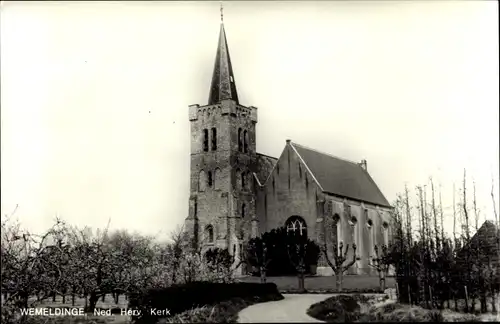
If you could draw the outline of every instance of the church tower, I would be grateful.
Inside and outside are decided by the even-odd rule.
[[[189,106],[189,116],[191,133],[189,214],[186,220],[185,229],[190,236],[195,247],[204,250],[211,247],[228,248],[230,253],[238,257],[243,245],[252,235],[256,235],[257,221],[255,215],[254,175],[256,162],[256,143],[255,128],[257,121],[257,108],[252,106],[247,107],[240,104],[237,92],[236,83],[226,37],[221,9],[221,21],[218,44],[207,104],[202,106],[197,104]]]

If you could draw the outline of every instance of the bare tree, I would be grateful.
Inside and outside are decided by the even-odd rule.
[[[353,252],[352,254],[352,258],[347,264],[343,264],[347,261],[349,249],[349,244],[346,245],[345,252],[343,248],[344,246],[342,241],[337,247],[337,242],[334,242],[333,247],[333,256],[332,260],[328,255],[327,247],[325,242],[322,250],[326,260],[328,264],[331,268],[335,274],[336,278],[336,287],[339,292],[342,291],[343,275],[356,261],[356,248],[357,250],[356,243],[352,245]]]

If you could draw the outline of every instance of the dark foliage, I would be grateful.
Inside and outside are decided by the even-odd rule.
[[[179,314],[190,309],[207,305],[212,305],[235,298],[240,298],[244,299],[264,296],[268,296],[265,298],[276,298],[275,300],[283,298],[277,289],[276,285],[272,283],[263,284],[251,283],[225,283],[203,282],[194,282],[182,285],[174,285],[170,287],[162,289],[152,289],[142,293],[131,294],[129,298],[129,309],[140,310],[140,316],[133,316],[131,320],[135,323],[154,323],[161,318],[156,315],[150,313],[150,309],[168,309],[171,315]]]
[[[344,322],[355,322],[361,317],[361,307],[359,302],[355,296],[339,295],[327,299],[319,303],[313,305],[307,310],[307,314],[313,317],[321,320],[327,322],[343,323]]]
[[[297,275],[297,270],[290,258],[288,246],[294,246],[299,238],[294,235],[289,235],[284,227],[265,232],[261,237],[251,239],[247,245],[247,255],[248,261],[253,270],[253,275],[260,275],[260,268],[259,263],[256,259],[255,255],[263,255],[254,249],[262,250],[263,245],[267,248],[267,253],[266,258],[268,262],[266,269],[266,274],[270,276]],[[307,246],[305,257],[305,273],[310,274],[311,265],[316,265],[319,257],[320,249],[318,245],[313,241],[305,238],[304,242]]]

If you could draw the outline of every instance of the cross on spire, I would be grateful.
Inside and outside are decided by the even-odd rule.
[[[223,23],[223,4],[221,0],[220,5],[221,20],[221,23]]]

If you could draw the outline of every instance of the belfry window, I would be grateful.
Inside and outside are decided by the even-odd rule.
[[[208,129],[204,129],[203,132],[203,150],[204,152],[208,152],[209,144],[209,136]]]
[[[212,147],[212,151],[218,150],[217,149],[217,132],[216,128],[212,128],[212,142],[211,140]]]
[[[241,217],[244,218],[245,218],[246,214],[246,206],[243,202],[241,209]]]
[[[297,216],[292,216],[286,221],[285,226],[288,234],[304,236],[307,236],[307,226],[305,222],[301,217]]]

